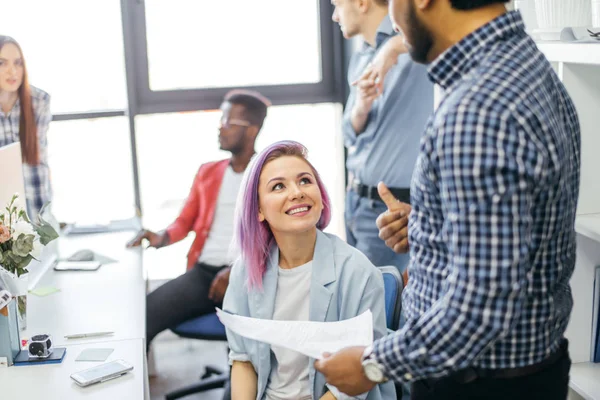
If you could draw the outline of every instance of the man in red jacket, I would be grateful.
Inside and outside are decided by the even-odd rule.
[[[166,283],[147,296],[146,319],[146,336],[148,345],[157,334],[190,319],[213,312],[216,306],[220,306],[229,281],[230,265],[234,260],[229,251],[229,245],[233,236],[233,214],[242,176],[254,153],[255,141],[266,117],[269,101],[257,92],[234,90],[227,94],[221,106],[222,116],[219,131],[220,148],[233,154],[230,159],[206,163],[200,166],[189,195],[179,217],[165,230],[157,233],[147,230],[140,231],[135,238],[128,243],[128,247],[139,246],[145,239],[155,248],[167,246],[183,239],[193,230],[196,236],[188,253],[187,272],[177,278]]]

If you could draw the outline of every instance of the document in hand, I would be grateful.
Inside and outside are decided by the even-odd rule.
[[[356,317],[347,320],[332,322],[294,321],[276,321],[239,316],[227,313],[217,308],[217,316],[226,327],[237,334],[247,338],[296,351],[316,359],[321,359],[324,352],[334,353],[344,348],[352,346],[367,346],[373,343],[373,327],[372,312],[368,310]]]

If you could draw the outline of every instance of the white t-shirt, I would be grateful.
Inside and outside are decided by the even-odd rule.
[[[275,346],[270,346],[273,352],[270,377],[265,394],[267,400],[311,399],[311,390],[309,382],[309,358],[303,354]],[[309,321],[310,287],[313,261],[291,269],[279,268],[277,288],[273,316],[273,320],[302,321]]]
[[[217,200],[214,218],[208,236],[201,254],[197,261],[214,266],[230,265],[235,258],[230,252],[230,246],[233,236],[233,223],[234,213],[238,192],[242,181],[243,173],[236,173],[233,170],[230,164],[225,172]]]

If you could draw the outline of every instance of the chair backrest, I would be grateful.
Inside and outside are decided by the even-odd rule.
[[[379,267],[379,268],[383,275],[384,283],[384,289],[386,317],[386,324],[388,329],[394,331],[398,329],[400,320],[400,316],[402,305],[402,292],[404,285],[402,276],[396,267],[392,266]]]

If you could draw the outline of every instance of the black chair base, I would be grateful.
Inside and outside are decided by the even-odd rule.
[[[205,371],[204,374],[199,378],[201,379],[205,379],[213,375],[221,375],[226,373],[220,368],[214,366],[208,365],[205,367]]]
[[[211,366],[207,366],[206,371],[202,376],[203,378],[198,382],[189,386],[173,391],[165,395],[165,400],[174,400],[193,394],[215,389],[224,388],[229,380],[229,374],[224,373],[221,369]]]
[[[219,341],[226,342],[227,340],[225,329],[214,312],[206,315],[201,316],[185,322],[171,329],[174,333],[183,338],[213,341]],[[230,377],[229,371],[224,371],[221,369],[210,365],[205,367],[205,371],[202,375],[200,381],[184,388],[167,393],[165,397],[166,400],[175,400],[192,394],[199,393],[213,389],[226,388],[228,385]]]

